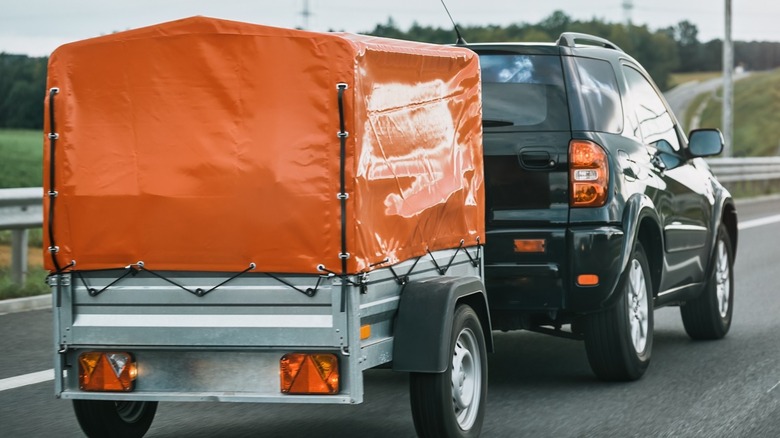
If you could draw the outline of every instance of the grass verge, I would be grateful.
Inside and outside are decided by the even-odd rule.
[[[737,81],[734,86],[733,129],[733,156],[737,157],[756,156],[776,156],[780,151],[780,124],[777,116],[780,112],[780,69],[766,72],[755,72],[748,79]],[[706,105],[701,117],[701,126],[722,128],[722,102],[718,99],[711,99]],[[694,102],[690,107],[695,107],[698,102]]]
[[[11,281],[10,268],[6,266],[0,268],[0,300],[40,295],[51,292],[49,288],[46,284],[46,278],[49,272],[40,267],[30,267],[28,271],[26,283],[22,286],[16,284]]]
[[[0,188],[37,187],[42,186],[42,170],[43,136],[42,132],[37,130],[7,129],[0,129],[0,178]]]
[[[722,72],[688,72],[684,73],[674,73],[670,74],[669,80],[668,84],[670,89],[674,87],[683,83],[694,81],[704,81],[722,76]]]
[[[40,245],[31,245],[28,249],[28,267],[27,280],[23,287],[12,282],[10,264],[11,247],[7,244],[0,244],[0,300],[45,294],[50,291],[45,282],[48,272],[43,269],[42,251]]]

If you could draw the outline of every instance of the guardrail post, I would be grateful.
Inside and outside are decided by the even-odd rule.
[[[14,229],[12,232],[12,243],[11,272],[11,279],[13,283],[22,286],[25,284],[28,270],[28,265],[27,261],[28,255],[28,229]]]

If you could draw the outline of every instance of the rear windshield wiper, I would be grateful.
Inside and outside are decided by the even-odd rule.
[[[494,127],[513,126],[514,122],[506,120],[488,119],[483,119],[482,122],[483,127]]]

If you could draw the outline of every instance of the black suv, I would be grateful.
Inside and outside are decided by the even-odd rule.
[[[724,143],[718,130],[695,130],[687,137],[647,72],[632,58],[607,40],[585,34],[563,33],[556,44],[532,43],[468,44],[479,55],[482,71],[487,234],[485,276],[494,329],[506,330],[525,329],[583,340],[593,372],[603,380],[632,380],[640,378],[649,364],[653,338],[653,308],[680,305],[685,330],[694,339],[718,339],[729,331],[733,306],[733,263],[737,242],[737,214],[730,193],[716,180],[702,157],[720,154]]]

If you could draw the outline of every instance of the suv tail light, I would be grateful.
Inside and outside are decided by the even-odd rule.
[[[596,143],[584,140],[572,140],[569,145],[570,193],[570,207],[601,207],[606,203],[608,188],[608,165],[605,151]]]

